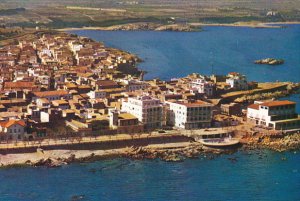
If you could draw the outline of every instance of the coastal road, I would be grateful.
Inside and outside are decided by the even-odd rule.
[[[131,135],[127,134],[109,135],[94,137],[79,137],[75,138],[57,139],[46,139],[39,141],[20,141],[5,143],[1,143],[0,146],[0,150],[15,149],[21,148],[40,147],[54,146],[65,145],[72,145],[76,144],[93,143],[107,142],[118,141],[126,140],[141,139],[147,139],[163,137],[167,135],[170,136],[174,135],[178,136],[179,135],[174,133],[170,134],[161,134],[157,133],[153,134],[154,133],[150,134],[143,133],[145,134],[137,134]]]

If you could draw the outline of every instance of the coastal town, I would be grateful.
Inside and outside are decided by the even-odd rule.
[[[202,75],[195,73],[184,77],[167,80],[154,79],[150,80],[144,80],[144,72],[137,68],[137,64],[141,61],[138,57],[127,52],[106,47],[100,42],[96,42],[91,39],[61,32],[38,31],[25,37],[16,38],[11,44],[0,47],[0,149],[4,152],[17,149],[36,148],[41,151],[60,142],[67,146],[66,142],[71,140],[73,145],[82,143],[88,139],[96,144],[100,137],[109,136],[109,140],[122,135],[127,136],[126,140],[135,135],[144,136],[146,140],[157,135],[160,139],[168,136],[169,141],[183,137],[187,141],[194,140],[208,146],[221,146],[232,145],[230,141],[246,143],[254,139],[260,141],[264,138],[282,138],[288,135],[298,133],[300,129],[300,118],[296,112],[296,103],[281,98],[299,90],[299,83],[282,82],[268,83],[259,83],[247,80],[246,76],[236,72],[231,72],[226,75]]]

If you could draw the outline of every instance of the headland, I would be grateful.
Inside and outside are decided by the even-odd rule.
[[[144,72],[137,68],[137,63],[141,61],[137,56],[121,50],[110,48],[88,38],[56,31],[38,30],[15,37],[7,42],[1,49],[1,113],[1,138],[0,151],[2,155],[0,161],[4,166],[17,164],[57,166],[72,162],[93,160],[109,157],[129,157],[135,159],[160,158],[166,161],[180,161],[187,157],[193,158],[200,154],[230,152],[242,145],[245,148],[268,148],[280,151],[299,148],[299,118],[295,111],[296,103],[289,101],[278,101],[274,99],[296,93],[299,88],[299,83],[284,82],[262,83],[247,80],[246,76],[234,71],[226,75],[215,75],[205,76],[194,73],[185,77],[165,81],[159,79],[143,80]],[[200,139],[215,139],[222,140],[233,137],[239,140],[241,145],[213,150],[201,143]],[[263,115],[266,109],[269,115]]]

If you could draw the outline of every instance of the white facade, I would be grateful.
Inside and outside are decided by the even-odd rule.
[[[25,131],[25,126],[24,126],[20,124],[16,121],[13,123],[9,123],[8,121],[7,125],[1,125],[0,128],[1,132],[5,133],[6,136],[1,136],[1,140],[5,140],[3,139],[6,138],[6,140],[22,140],[24,139]]]
[[[167,122],[168,124],[179,128],[186,129],[192,129],[207,128],[211,126],[212,114],[212,104],[201,101],[197,101],[199,102],[190,103],[178,102],[167,102],[165,103],[169,106]]]
[[[42,111],[40,114],[40,122],[44,123],[48,123],[50,120],[50,116],[48,112],[46,112]]]
[[[295,111],[296,105],[294,102],[288,101],[277,101],[261,102],[257,101],[253,103],[255,104],[250,105],[247,109],[247,120],[261,126],[273,128],[278,130],[283,129],[291,129],[300,128],[300,119],[296,113]]]
[[[83,47],[83,45],[79,43],[75,43],[71,42],[69,44],[70,48],[73,52],[77,52],[81,50]]]
[[[122,111],[129,113],[137,117],[139,121],[143,123],[144,124],[146,128],[155,128],[160,127],[164,125],[164,116],[163,107],[159,99],[153,98],[149,96],[139,96],[141,97],[129,98],[128,97],[128,101],[123,101],[122,104]]]
[[[215,90],[216,87],[214,83],[206,81],[205,79],[201,78],[197,79],[193,81],[192,81],[190,85],[192,89],[196,89],[198,93],[206,94],[208,96],[213,96],[215,91]]]
[[[42,49],[41,51],[38,51],[39,58],[40,57],[43,55],[47,55],[48,57],[52,57],[52,55],[51,50],[44,48],[46,49]]]
[[[138,90],[143,90],[147,88],[148,86],[148,84],[144,82],[138,81],[128,81],[128,84],[126,88],[128,92],[129,91],[130,92]]]
[[[50,108],[50,103],[47,99],[39,98],[35,100],[37,107],[42,108],[48,108],[46,109]]]
[[[229,73],[228,76],[227,80],[226,78],[226,83],[230,85],[230,87],[235,89],[238,90],[247,90],[248,88],[248,84],[245,76],[238,73]]]
[[[106,92],[104,91],[98,90],[100,91],[91,91],[86,94],[92,99],[102,99],[106,98]]]

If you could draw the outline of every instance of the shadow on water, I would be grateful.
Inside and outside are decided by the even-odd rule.
[[[129,159],[121,159],[123,160],[118,160],[104,161],[106,162],[102,164],[96,163],[101,167],[90,168],[88,171],[92,173],[107,171],[118,170],[122,170],[126,167],[130,165],[130,163],[131,163]],[[102,165],[104,165],[104,166],[100,166]]]

